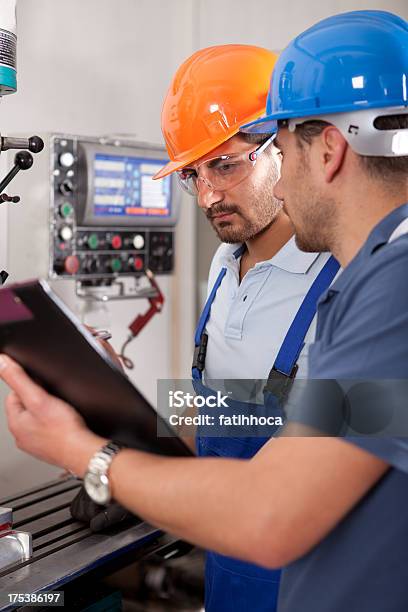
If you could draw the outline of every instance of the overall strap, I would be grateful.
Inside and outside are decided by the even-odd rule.
[[[203,371],[205,366],[206,349],[208,340],[208,335],[204,331],[210,315],[212,305],[216,296],[216,294],[224,278],[227,271],[227,267],[222,267],[211,291],[208,297],[200,317],[196,328],[194,341],[195,345],[192,369],[192,378],[195,380],[201,380]],[[246,248],[245,243],[233,253],[236,260],[240,257]]]
[[[201,380],[205,364],[205,360],[208,337],[204,330],[210,315],[211,307],[217,292],[227,271],[227,268],[223,267],[220,272],[202,311],[195,333],[195,345],[192,369],[192,378],[196,380]]]
[[[269,374],[265,390],[281,396],[283,392],[287,393],[288,389],[284,387],[286,378],[286,387],[291,384],[292,380],[296,375],[298,367],[297,362],[300,353],[304,345],[304,339],[317,310],[317,302],[324,291],[328,289],[339,269],[339,264],[335,258],[331,256],[326,263],[314,281],[303,301],[285,337],[273,366]]]

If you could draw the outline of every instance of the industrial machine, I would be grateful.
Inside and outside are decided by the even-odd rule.
[[[72,500],[79,491],[81,483],[71,476],[66,476],[0,501],[0,506],[13,506],[13,518],[8,508],[0,507],[0,521],[7,521],[0,526],[0,612],[21,608],[28,611],[35,604],[37,609],[44,609],[40,604],[53,603],[68,610],[85,610],[98,601],[98,610],[118,611],[122,609],[120,593],[115,593],[108,598],[101,588],[101,579],[140,559],[164,560],[182,555],[189,547],[182,542],[173,540],[136,517],[113,527],[103,533],[93,533],[89,526],[72,518],[69,508]]]
[[[166,161],[165,151],[161,148],[122,140],[102,138],[98,139],[52,135],[49,140],[51,168],[50,233],[50,278],[73,277],[83,284],[108,283],[121,276],[142,275],[147,268],[156,274],[169,274],[174,266],[174,226],[177,220],[177,196],[173,194],[172,179],[168,177],[162,181],[152,181],[152,176]]]
[[[102,328],[109,325],[108,301],[142,298],[149,300],[149,308],[128,324],[129,334],[123,345],[121,352],[126,367],[133,368],[132,360],[124,354],[125,348],[154,315],[162,311],[165,298],[157,280],[156,275],[169,276],[174,271],[175,230],[180,208],[180,191],[171,176],[156,182],[151,178],[166,161],[166,152],[162,147],[137,142],[129,138],[76,136],[63,134],[42,134],[44,149],[36,159],[29,176],[20,174],[17,184],[20,203],[11,201],[3,211],[0,205],[0,261],[15,282],[35,277],[48,278],[64,300],[73,307],[73,291],[82,304],[80,317],[85,324]],[[6,171],[12,161],[8,153],[0,159],[0,170]],[[29,143],[33,152],[38,143],[36,139],[19,138],[20,144]]]
[[[104,327],[106,305],[108,301],[141,298],[149,299],[150,306],[143,318],[129,324],[129,335],[126,346],[154,314],[161,312],[165,300],[155,276],[160,275],[168,276],[174,271],[175,230],[180,208],[180,191],[171,176],[156,182],[151,178],[166,161],[166,151],[161,147],[137,142],[129,138],[76,136],[60,134],[42,134],[45,146],[28,177],[20,175],[18,185],[22,206],[10,203],[6,211],[0,211],[3,236],[0,242],[0,265],[7,265],[13,281],[36,277],[46,278],[57,283],[64,300],[67,296],[61,289],[61,281],[72,281],[67,286],[74,284],[76,297],[83,301],[82,321],[92,326]],[[0,161],[0,168],[10,165],[10,159],[5,156]],[[125,365],[131,367],[131,360],[124,357]],[[32,253],[33,244],[36,249],[36,258]]]
[[[180,194],[170,176],[160,181],[152,181],[152,175],[166,162],[166,153],[162,147],[136,142],[128,138],[71,136],[58,134],[41,135],[46,145],[27,181],[22,175],[17,183],[24,207],[10,205],[7,211],[7,248],[3,247],[4,257],[12,266],[13,280],[21,280],[31,276],[39,276],[54,280],[72,280],[76,282],[78,295],[90,294],[86,287],[117,286],[106,294],[111,300],[117,292],[121,300],[128,294],[135,298],[136,291],[122,289],[125,277],[140,281],[148,268],[154,274],[171,274],[174,268],[174,229],[178,218]],[[33,260],[29,248],[24,256],[21,246],[30,244],[43,245],[40,257]]]
[[[76,295],[93,303],[144,297],[149,300],[149,308],[129,325],[128,344],[163,306],[164,297],[154,275],[169,275],[174,269],[174,229],[178,216],[179,196],[170,178],[155,183],[150,178],[165,162],[165,153],[161,148],[113,138],[89,138],[52,134],[44,137],[44,151],[34,159],[29,151],[18,152],[14,165],[0,185],[0,200],[2,190],[20,170],[33,166],[29,173],[20,173],[18,183],[19,196],[4,196],[3,220],[7,231],[1,250],[13,281],[35,276],[48,277],[52,282],[75,284]],[[96,572],[107,574],[123,564],[162,548],[164,535],[136,518],[131,523],[113,528],[107,533],[93,534],[88,526],[74,521],[68,507],[82,484],[68,477],[0,501],[0,610],[15,609],[23,600],[9,601],[10,594],[55,592],[62,589],[67,597],[78,595],[78,580],[90,578]],[[3,150],[25,147],[33,152],[40,151],[43,140],[38,137],[24,138],[1,138],[0,145]],[[166,542],[164,556],[178,554],[180,543]],[[3,171],[10,166],[10,155],[5,154],[1,161]],[[37,258],[32,257],[32,244],[42,245]],[[125,365],[132,367],[130,359],[124,358]]]

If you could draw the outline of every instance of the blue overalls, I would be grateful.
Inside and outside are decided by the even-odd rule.
[[[270,570],[209,551],[207,555],[205,585],[205,612],[272,612],[276,611],[280,577],[280,570]],[[297,371],[297,361],[304,344],[304,339],[316,312],[317,302],[321,294],[329,287],[339,268],[339,263],[331,256],[315,280],[304,299],[285,337],[268,377],[264,390],[264,405],[239,401],[229,398],[228,403],[232,414],[263,414],[266,410],[269,415],[283,415],[282,405],[290,388]],[[240,437],[203,435],[203,430],[198,430],[196,441],[198,455],[205,457],[212,456],[250,459],[265,444],[278,428],[269,427],[266,432],[251,431],[249,436],[242,437],[242,428]],[[210,293],[199,320],[195,335],[195,350],[192,371],[193,384],[197,394],[207,396],[216,392],[202,384],[202,375],[205,365],[206,348],[208,337],[204,330],[209,318],[213,301],[228,269],[223,266]],[[240,257],[245,247],[243,244],[234,254],[236,260]]]

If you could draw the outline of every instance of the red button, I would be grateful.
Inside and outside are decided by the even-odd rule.
[[[111,240],[111,245],[114,249],[118,249],[121,248],[122,244],[122,240],[120,236],[119,235],[115,235]]]
[[[79,262],[78,258],[74,255],[69,255],[64,261],[64,268],[67,273],[72,275],[77,273],[79,269]]]
[[[134,260],[134,268],[138,271],[142,270],[144,266],[144,263],[142,258],[140,257],[135,257]]]

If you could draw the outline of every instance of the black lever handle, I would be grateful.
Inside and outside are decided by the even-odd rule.
[[[1,182],[0,185],[0,194],[16,175],[20,170],[26,170],[30,168],[33,164],[33,156],[27,151],[21,151],[16,154],[14,160],[15,165]]]
[[[20,202],[20,197],[18,196],[9,196],[5,193],[1,193],[3,194],[0,194],[0,201],[1,203],[5,202],[9,202],[16,203]]]
[[[0,142],[1,143],[0,150],[5,151],[12,149],[27,149],[33,153],[38,153],[43,150],[44,146],[44,141],[38,136],[32,136],[29,138],[1,137]]]

